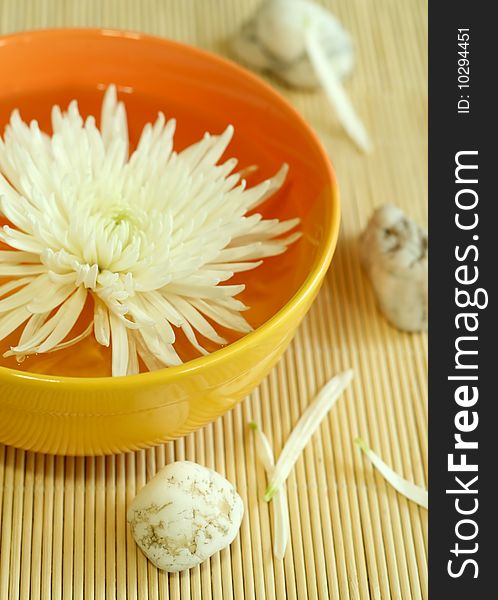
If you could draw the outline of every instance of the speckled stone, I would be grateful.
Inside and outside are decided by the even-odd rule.
[[[135,540],[143,552],[154,565],[169,572],[176,572],[192,568],[227,546],[234,540],[241,525],[244,509],[242,500],[231,483],[215,471],[192,462],[183,461],[172,463],[164,467],[146,486],[141,489],[128,507],[127,517]]]

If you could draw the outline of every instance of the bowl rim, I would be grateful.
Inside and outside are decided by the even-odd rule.
[[[257,75],[233,61],[212,52],[175,40],[126,29],[84,27],[78,28],[62,27],[16,32],[0,36],[0,52],[2,46],[29,43],[33,37],[54,39],[59,38],[71,39],[88,36],[99,38],[104,37],[127,39],[155,44],[165,47],[172,47],[194,54],[235,72],[263,89],[278,104],[284,107],[306,132],[315,145],[323,161],[331,186],[330,192],[331,202],[326,204],[328,208],[325,218],[325,236],[321,250],[316,256],[308,275],[293,296],[268,320],[241,338],[207,355],[190,360],[178,366],[168,367],[155,371],[119,377],[82,377],[41,374],[0,366],[0,383],[24,382],[54,384],[68,388],[107,390],[111,388],[116,392],[120,388],[126,388],[172,382],[182,375],[200,370],[226,360],[248,347],[256,345],[268,332],[287,320],[311,296],[317,291],[333,257],[339,233],[341,212],[339,189],[334,169],[328,154],[319,138],[313,129],[291,103],[268,83]]]

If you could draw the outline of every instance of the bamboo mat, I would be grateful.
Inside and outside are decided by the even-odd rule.
[[[365,159],[343,135],[322,94],[291,92],[274,83],[297,107],[320,134],[334,162],[342,190],[343,222],[341,239],[324,287],[284,358],[255,392],[233,411],[198,433],[152,450],[105,458],[56,458],[0,447],[0,600],[65,598],[168,599],[333,598],[417,599],[427,597],[427,513],[398,495],[371,467],[352,443],[359,434],[397,470],[420,485],[427,485],[427,337],[402,334],[389,327],[378,314],[372,293],[359,267],[357,237],[373,208],[384,202],[395,202],[421,223],[426,223],[427,145],[427,8],[424,0],[323,0],[353,32],[357,47],[357,67],[347,86],[373,138],[376,150]],[[190,572],[168,576],[148,564],[131,539],[125,521],[125,504],[153,473],[168,461],[187,458],[214,468],[235,482],[247,509],[240,533],[231,547]],[[257,0],[0,0],[0,30],[4,32],[52,26],[102,26],[140,30],[184,41],[226,54],[226,38],[257,5]],[[357,374],[352,387],[337,404],[297,464],[287,482],[293,541],[283,563],[273,562],[271,550],[271,524],[267,505],[261,500],[266,480],[247,429],[249,417],[257,418],[278,452],[314,392],[334,373],[351,366]]]

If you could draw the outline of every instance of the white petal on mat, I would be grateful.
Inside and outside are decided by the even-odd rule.
[[[274,553],[276,558],[280,560],[284,559],[287,546],[290,535],[289,511],[285,484],[283,484],[274,498],[272,504],[273,504],[275,527]]]
[[[318,77],[331,103],[335,108],[339,119],[344,128],[359,148],[365,152],[371,151],[371,144],[367,133],[362,123],[354,109],[346,93],[338,76],[331,68],[329,59],[322,47],[318,37],[312,29],[308,29],[306,36],[306,47],[308,55]]]
[[[257,456],[267,473],[268,474],[273,471],[275,464],[273,451],[270,442],[259,426],[254,420],[248,423],[250,428],[255,434],[255,445]]]
[[[376,453],[371,450],[362,438],[357,438],[355,442],[373,464],[390,484],[395,489],[404,496],[426,509],[428,508],[428,494],[427,490],[403,478],[386,464],[382,460]]]
[[[353,377],[353,370],[348,370],[331,379],[320,391],[316,398],[303,414],[290,435],[280,455],[272,478],[268,486],[264,498],[266,502],[270,501],[276,492],[286,480],[291,470],[309,441],[337,400],[351,381]]]
[[[274,526],[274,554],[277,559],[283,560],[288,542],[290,534],[289,512],[288,508],[285,484],[279,488],[274,497],[272,503]],[[263,466],[269,482],[273,476],[274,470],[274,457],[272,449],[268,439],[255,422],[250,422],[249,426],[255,433],[257,455]]]

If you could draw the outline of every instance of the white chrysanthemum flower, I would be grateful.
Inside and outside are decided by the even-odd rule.
[[[205,135],[202,140],[179,153],[173,151],[174,120],[167,121],[161,112],[154,124],[145,125],[136,150],[129,156],[127,119],[124,104],[117,101],[115,86],[110,86],[103,100],[100,131],[93,116],[83,120],[74,100],[64,114],[57,105],[52,111],[53,136],[41,132],[37,123],[25,124],[15,110],[0,142],[0,213],[10,223],[0,229],[0,240],[10,248],[0,252],[0,278],[7,282],[0,285],[0,341],[24,324],[18,343],[5,354],[22,359],[28,355],[54,351],[74,344],[92,333],[101,345],[112,346],[112,374],[138,374],[140,357],[149,370],[181,363],[174,346],[176,328],[180,328],[193,346],[201,353],[206,353],[196,338],[196,333],[218,344],[226,343],[211,323],[243,333],[252,329],[239,312],[247,308],[234,297],[244,289],[244,285],[222,285],[236,273],[260,266],[262,258],[277,255],[300,236],[297,232],[284,237],[299,221],[264,220],[260,214],[247,214],[282,185],[288,168],[284,167],[272,178],[247,190],[245,181],[235,172],[236,159],[217,164],[232,138],[233,128],[229,126],[221,136]],[[90,296],[93,301],[93,319],[88,328],[75,338],[68,339]]]

